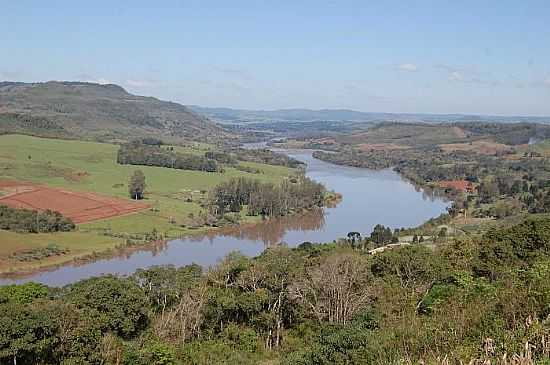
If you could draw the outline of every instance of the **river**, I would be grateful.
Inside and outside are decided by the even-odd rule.
[[[230,252],[237,251],[250,256],[258,255],[267,247],[283,242],[289,246],[295,246],[305,241],[316,242],[329,242],[345,236],[349,231],[357,231],[366,234],[378,223],[395,228],[416,226],[444,212],[449,203],[420,190],[389,169],[380,171],[334,165],[313,158],[310,151],[287,151],[290,156],[307,163],[306,173],[309,177],[324,184],[330,190],[343,194],[343,199],[336,207],[320,209],[303,215],[274,219],[252,226],[244,226],[226,229],[188,238],[175,240],[143,250],[133,252],[76,266],[71,264],[23,278],[0,280],[0,285],[33,281],[53,286],[61,286],[83,279],[103,274],[129,275],[138,269],[156,265],[166,265],[170,264],[178,266],[195,263],[205,266],[214,264]]]

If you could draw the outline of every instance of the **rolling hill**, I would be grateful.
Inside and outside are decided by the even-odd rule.
[[[0,82],[0,133],[20,133],[51,137],[80,138],[105,141],[149,136],[153,136],[172,141],[181,141],[188,140],[213,142],[229,136],[218,125],[207,118],[198,115],[185,106],[172,102],[162,101],[152,97],[137,96],[129,93],[120,86],[111,84],[106,85],[81,82],[64,82],[53,81],[40,83]]]
[[[506,123],[519,122],[544,123],[550,123],[550,117],[524,116],[501,116],[479,115],[453,114],[432,114],[410,113],[390,113],[366,112],[344,109],[324,109],[320,110],[300,109],[258,110],[251,110],[224,108],[212,108],[192,105],[188,107],[198,113],[223,123],[250,123],[284,121],[289,122],[326,121],[367,122],[381,122],[385,121],[400,122],[421,122],[430,123],[453,122],[502,122]]]

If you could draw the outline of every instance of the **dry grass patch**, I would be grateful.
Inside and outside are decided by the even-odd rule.
[[[374,150],[379,151],[390,150],[407,149],[411,148],[409,146],[401,145],[394,143],[366,143],[362,144],[358,145],[359,150],[364,151],[372,151]]]
[[[448,153],[458,151],[469,151],[481,154],[488,155],[492,155],[509,153],[513,153],[514,149],[507,145],[487,140],[480,140],[467,143],[462,143],[442,144],[438,146],[443,150]]]

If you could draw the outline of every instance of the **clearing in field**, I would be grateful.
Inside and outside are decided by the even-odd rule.
[[[76,192],[34,184],[12,181],[0,181],[0,190],[3,194],[0,197],[0,203],[11,207],[37,210],[42,211],[48,209],[59,212],[65,216],[70,218],[76,223],[84,223],[106,218],[119,216],[140,211],[150,206],[144,203],[103,196],[94,193]]]
[[[400,149],[406,149],[411,148],[407,146],[394,143],[377,143],[379,144],[374,143],[370,144],[365,143],[363,144],[359,144],[358,146],[359,150],[367,152],[370,151],[386,151]]]

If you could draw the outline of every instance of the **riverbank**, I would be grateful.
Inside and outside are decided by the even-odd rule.
[[[12,260],[0,260],[0,278],[9,279],[16,279],[56,269],[65,265],[80,266],[98,260],[126,256],[138,251],[158,251],[169,241],[173,240],[200,237],[211,237],[229,232],[248,230],[256,230],[255,226],[275,224],[274,222],[280,220],[294,220],[310,213],[308,209],[302,209],[285,216],[265,219],[259,216],[251,216],[240,213],[238,222],[234,223],[226,219],[222,219],[223,225],[188,228],[174,232],[168,232],[160,233],[155,230],[145,240],[142,236],[114,232],[110,229],[103,231],[99,236],[97,231],[90,230],[90,224],[85,227],[79,226],[78,231],[70,232],[43,234],[25,234],[6,231],[0,231],[0,237],[5,239],[5,244],[16,247],[25,245],[29,247],[29,239],[35,246],[39,246],[43,242],[56,240],[55,247],[65,247],[61,252],[52,249],[51,245],[17,252],[11,256]],[[330,191],[326,191],[324,195],[324,207],[335,207],[342,199],[341,194]],[[19,257],[37,257],[41,258],[20,260]],[[75,242],[79,242],[77,249],[72,249]],[[3,250],[9,252],[10,248],[5,246]],[[40,256],[42,251],[49,254]],[[129,221],[136,221],[135,217]],[[108,220],[111,224],[113,220]]]
[[[247,216],[238,223],[215,227],[203,227],[188,229],[186,233],[179,236],[166,237],[140,243],[129,244],[122,239],[109,236],[99,236],[82,232],[72,232],[66,243],[59,234],[55,234],[55,239],[65,246],[71,246],[70,242],[78,240],[81,245],[77,251],[69,251],[61,255],[55,255],[33,262],[27,262],[15,263],[0,259],[0,279],[18,279],[45,272],[51,271],[67,265],[74,266],[82,266],[98,260],[109,259],[127,256],[139,251],[160,252],[168,242],[175,240],[194,239],[201,237],[212,237],[229,235],[245,231],[258,231],[259,226],[274,225],[279,225],[281,221],[290,222],[294,220],[300,221],[313,211],[302,210],[286,216],[264,219],[257,216]],[[340,193],[329,192],[325,200],[326,207],[334,208],[343,199]],[[26,235],[8,232],[2,232],[2,238],[8,237],[7,243],[22,239],[24,235],[26,240],[30,236]],[[45,237],[37,236],[37,241],[43,241]],[[22,235],[18,238],[8,238],[12,235]]]
[[[279,183],[287,177],[298,173],[297,169],[252,162],[240,161],[238,166],[223,166],[222,170],[215,172],[180,170],[158,167],[121,165],[117,163],[117,153],[119,146],[115,144],[42,138],[20,135],[1,135],[0,140],[0,180],[15,183],[49,187],[82,195],[92,193],[129,202],[127,183],[134,170],[141,170],[145,174],[147,187],[144,202],[149,208],[135,213],[79,224],[76,231],[45,234],[17,233],[0,229],[0,273],[27,272],[97,256],[124,246],[142,244],[160,239],[171,240],[187,236],[203,229],[206,223],[203,205],[207,197],[208,191],[218,184],[236,177],[250,177],[264,182]],[[174,146],[179,151],[190,154],[202,155],[215,149],[215,146],[191,143],[185,146]],[[258,218],[243,216],[244,220],[255,222]],[[11,193],[0,188],[0,195]],[[79,206],[71,206],[72,211]]]
[[[307,163],[305,171],[306,176],[325,185],[328,191],[336,191],[342,196],[334,195],[335,201],[342,200],[334,207],[329,207],[291,216],[262,221],[258,216],[253,223],[241,222],[240,225],[210,230],[197,230],[181,239],[170,240],[149,251],[137,249],[118,256],[95,259],[77,266],[67,265],[18,279],[0,280],[0,284],[19,283],[29,281],[34,281],[56,286],[61,286],[82,279],[107,273],[122,275],[129,275],[138,269],[158,265],[170,265],[181,266],[195,263],[205,267],[214,265],[229,253],[238,251],[247,256],[256,256],[262,253],[266,248],[283,244],[292,248],[304,242],[329,242],[345,236],[351,231],[358,231],[365,234],[371,231],[376,224],[383,224],[392,228],[405,227],[415,227],[445,211],[449,204],[435,197],[428,197],[390,170],[376,171],[337,166],[314,159],[309,151],[291,151],[291,156]]]
[[[423,180],[394,166],[390,166],[385,163],[377,163],[372,161],[356,160],[351,160],[343,158],[339,158],[341,155],[336,152],[330,151],[315,150],[313,153],[313,157],[322,161],[342,166],[371,169],[372,170],[382,170],[390,168],[397,173],[403,178],[420,189],[437,196],[446,198],[450,201],[454,200],[459,192],[453,189],[441,187],[434,183]]]

